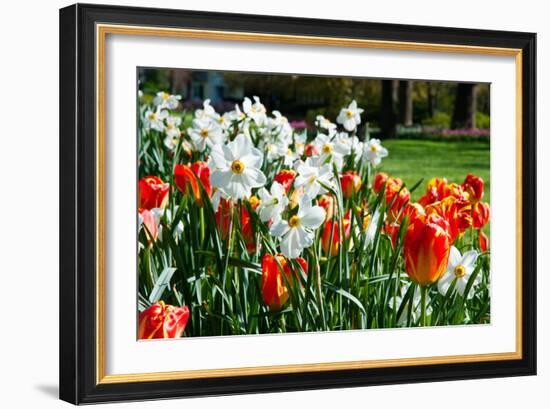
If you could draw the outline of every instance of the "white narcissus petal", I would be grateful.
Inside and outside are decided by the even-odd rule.
[[[301,222],[307,227],[313,229],[317,229],[322,224],[325,219],[326,215],[325,210],[319,206],[315,206],[309,209],[308,213],[301,218]]]
[[[229,170],[216,170],[211,174],[210,179],[211,184],[215,187],[224,189],[228,187],[230,183],[232,175],[232,172]]]
[[[472,273],[475,268],[478,255],[477,251],[473,250],[471,250],[463,254],[461,264],[465,267],[466,271],[466,274],[469,275]]]
[[[448,269],[452,269],[451,273],[452,271],[454,274],[454,268],[461,264],[462,258],[460,251],[454,246],[452,246],[449,254],[448,265]]]
[[[454,273],[449,273],[447,272],[437,283],[437,288],[441,295],[445,296],[452,283],[454,279],[455,278]]]
[[[270,232],[273,236],[277,237],[281,237],[282,236],[288,232],[290,228],[289,227],[287,221],[281,219],[276,223],[273,224],[270,230]]]
[[[285,196],[285,191],[284,187],[278,182],[276,181],[272,183],[271,190],[271,195],[277,197],[277,198],[281,198],[284,194]]]
[[[263,186],[266,182],[266,178],[264,174],[258,169],[256,168],[249,167],[244,170],[243,174],[247,177],[249,183],[249,187],[250,187],[254,188]]]
[[[464,293],[467,283],[467,276],[464,276],[462,277],[457,278],[456,287],[455,287],[459,294],[463,297]]]
[[[351,132],[352,131],[355,129],[356,125],[355,121],[353,118],[349,118],[344,121],[343,125],[346,130]]]
[[[292,228],[286,235],[281,243],[281,251],[287,258],[294,259],[300,255],[300,249],[298,243],[299,238],[296,229]]]
[[[306,248],[310,247],[313,243],[313,234],[309,233],[304,229],[303,228],[294,229],[296,230],[298,248],[300,249],[300,253],[304,248]]]

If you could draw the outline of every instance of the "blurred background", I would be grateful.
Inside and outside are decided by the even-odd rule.
[[[428,180],[433,177],[445,177],[451,182],[461,183],[470,171],[485,178],[487,197],[490,191],[489,171],[490,111],[490,85],[483,83],[459,83],[455,82],[365,78],[231,72],[176,69],[142,68],[138,71],[139,88],[143,91],[146,103],[158,90],[182,95],[182,103],[179,109],[190,118],[194,109],[201,107],[204,100],[208,98],[219,113],[233,110],[236,103],[241,104],[244,97],[258,96],[269,111],[278,110],[289,119],[294,127],[313,129],[316,116],[320,114],[334,122],[339,110],[354,99],[363,110],[361,133],[368,126],[370,136],[381,139],[384,146],[389,149],[391,155],[383,161],[381,170],[403,179],[409,186],[421,179]],[[422,194],[422,188],[413,193],[413,198]]]

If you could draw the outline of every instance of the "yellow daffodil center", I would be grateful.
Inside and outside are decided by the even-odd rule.
[[[151,121],[157,120],[156,119],[157,115],[155,114],[157,113],[150,113],[149,116],[148,116]]]
[[[346,112],[346,114],[348,118],[352,118],[354,114],[353,111],[349,110]]]
[[[162,99],[166,101],[167,100],[169,99],[169,94],[165,92],[162,94]]]
[[[209,136],[209,131],[206,129],[201,129],[200,133],[201,137],[205,138]]]
[[[236,160],[232,162],[231,167],[231,171],[236,174],[241,174],[244,172],[245,166],[242,161]]]
[[[327,143],[328,144],[324,144],[322,148],[323,153],[328,154],[332,153],[333,149],[332,145]]]
[[[459,266],[455,267],[454,272],[455,276],[459,278],[463,277],[465,274],[465,269],[463,265],[457,265]]]
[[[292,228],[299,227],[301,222],[300,223],[300,219],[297,215],[293,215],[288,221],[288,226]]]
[[[370,148],[370,151],[374,153],[374,152],[378,152],[376,151],[378,150],[376,145],[372,145]]]
[[[170,123],[168,123],[167,126],[168,129],[170,130],[174,128],[174,125]]]

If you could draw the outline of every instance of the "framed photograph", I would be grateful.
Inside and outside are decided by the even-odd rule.
[[[76,404],[86,403],[526,375],[536,374],[536,243],[535,70],[536,34],[526,33],[108,6],[74,5],[60,10],[60,399]]]

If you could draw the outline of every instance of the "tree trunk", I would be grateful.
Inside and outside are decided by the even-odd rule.
[[[456,94],[454,107],[451,125],[453,129],[462,128],[475,128],[476,100],[476,84],[470,83],[458,83],[456,90]]]
[[[399,99],[399,122],[405,126],[413,126],[413,102],[412,95],[413,85],[413,81],[401,80],[399,83],[399,89],[398,93]]]
[[[429,118],[433,118],[435,113],[435,90],[431,82],[427,82],[427,98],[428,112]]]
[[[382,87],[381,94],[380,124],[382,136],[386,138],[396,138],[396,115],[394,109],[394,98],[395,82],[392,80],[382,80],[381,83]]]

